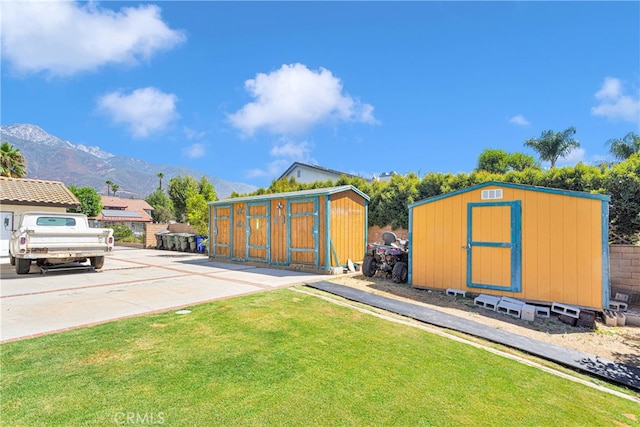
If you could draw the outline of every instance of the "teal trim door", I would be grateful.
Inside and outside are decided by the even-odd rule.
[[[522,292],[522,264],[521,201],[507,201],[505,202],[470,203],[467,206],[467,287],[500,290],[514,292]]]

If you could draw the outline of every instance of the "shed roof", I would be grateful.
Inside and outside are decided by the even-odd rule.
[[[528,185],[494,181],[490,181],[463,189],[440,195],[422,200],[409,205],[408,208],[411,209],[418,206],[454,196],[490,186],[507,188],[511,188],[529,191],[542,192],[552,194],[606,201],[610,201],[610,196],[608,195],[590,193],[575,191]]]
[[[349,191],[353,191],[368,201],[370,200],[369,196],[362,192],[352,185],[344,185],[346,186],[331,187],[291,192],[274,193],[261,195],[240,197],[238,198],[231,198],[207,203],[210,205],[218,205],[238,202],[242,202],[260,200],[264,201],[268,200],[286,198],[301,198],[328,195]]]
[[[0,177],[0,202],[7,204],[57,207],[76,208],[81,204],[73,193],[61,182],[35,179],[19,178]]]

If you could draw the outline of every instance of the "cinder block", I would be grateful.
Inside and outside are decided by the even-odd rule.
[[[629,295],[621,293],[616,293],[614,299],[614,300],[622,302],[627,303],[629,299]]]
[[[617,326],[625,326],[626,324],[626,317],[624,313],[617,311],[619,312],[615,312],[615,314],[617,318]]]
[[[505,314],[515,317],[520,318],[523,304],[516,304],[502,300],[498,303],[496,311]]]
[[[619,311],[626,311],[628,307],[627,303],[616,301],[610,300],[609,303],[609,308],[610,310]]]
[[[517,299],[504,296],[501,299],[501,301],[509,302],[510,303],[520,305],[524,305],[525,303],[526,302]]]
[[[536,308],[535,306],[527,304],[524,304],[521,308],[521,314],[520,318],[527,321],[534,321]]]
[[[603,317],[604,321],[607,326],[617,326],[617,317],[614,313],[609,310],[604,310],[603,313]]]
[[[474,305],[477,305],[483,308],[489,309],[495,311],[496,311],[498,303],[499,303],[501,298],[499,297],[483,294],[482,294],[474,299]]]
[[[534,306],[535,308],[535,315],[536,317],[545,318],[550,318],[550,307]]]
[[[640,326],[640,311],[636,310],[632,311],[630,311],[626,313],[625,314],[626,320],[625,318],[626,325],[631,326]]]
[[[595,312],[587,310],[581,310],[579,317],[576,323],[576,326],[579,327],[593,329],[595,326],[595,316],[596,316]]]
[[[556,302],[552,303],[551,311],[562,315],[566,315],[577,319],[579,317],[580,309],[576,307]]]
[[[562,322],[571,326],[576,326],[577,320],[579,319],[574,318],[574,317],[562,314],[559,316],[559,320]]]
[[[457,297],[458,296],[466,297],[466,291],[458,289],[452,288],[448,288],[446,291],[446,295]]]

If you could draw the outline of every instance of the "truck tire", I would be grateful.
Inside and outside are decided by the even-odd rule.
[[[392,278],[393,282],[398,283],[406,283],[408,279],[408,271],[407,264],[403,262],[397,262],[394,266],[392,272]]]
[[[366,255],[364,259],[362,267],[362,272],[364,276],[369,277],[373,277],[375,274],[377,270],[377,263],[374,257],[370,255]]]
[[[19,275],[28,274],[30,270],[31,262],[32,261],[28,259],[24,259],[16,258],[15,261],[15,269],[17,274]]]
[[[10,255],[10,265],[14,266],[15,264],[15,257],[14,257]]]
[[[95,269],[99,269],[103,268],[104,262],[104,256],[98,256],[94,257],[91,257],[90,260],[91,266],[95,268]]]

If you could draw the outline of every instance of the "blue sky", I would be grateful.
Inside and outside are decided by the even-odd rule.
[[[558,165],[608,160],[606,141],[640,130],[640,2],[171,2],[11,2],[2,2],[1,124],[31,123],[75,144],[97,146],[113,154],[139,158],[153,163],[189,166],[226,180],[266,186],[296,160],[368,177],[379,172],[469,172],[476,166],[478,155],[487,147],[535,154],[522,143],[548,129],[558,132],[574,125],[581,147]]]

